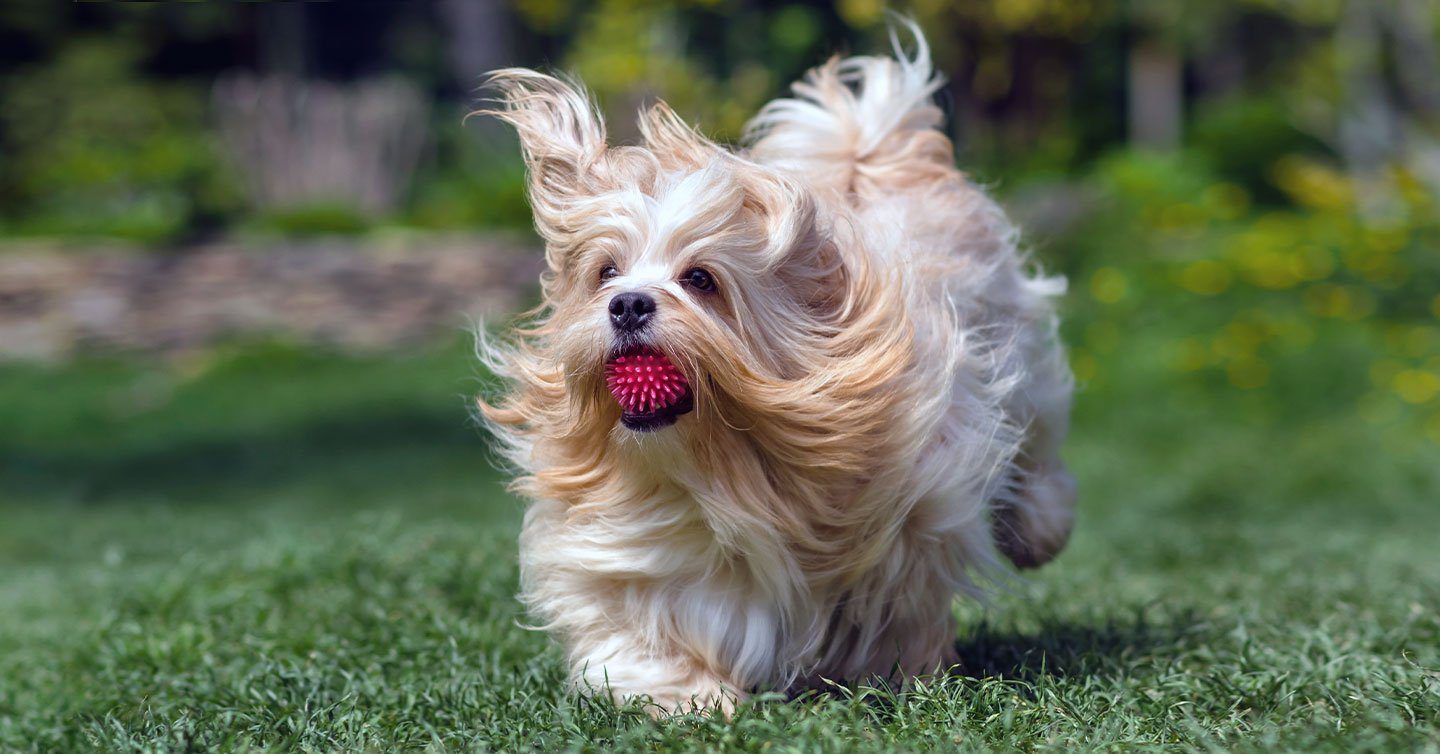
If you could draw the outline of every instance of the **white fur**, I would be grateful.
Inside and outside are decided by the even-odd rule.
[[[512,388],[497,404],[481,406],[532,501],[520,540],[523,598],[533,614],[566,645],[577,685],[627,697],[648,696],[663,710],[729,704],[753,689],[941,671],[954,660],[951,602],[1006,556],[1020,566],[1038,565],[1057,554],[1069,532],[1075,487],[1057,454],[1067,427],[1071,381],[1056,335],[1052,299],[1064,290],[1064,280],[1026,275],[1013,229],[996,204],[956,172],[930,96],[939,85],[919,32],[914,57],[856,57],[822,66],[756,117],[745,152],[728,154],[689,131],[665,108],[647,113],[645,147],[608,149],[592,106],[574,87],[526,70],[497,73],[507,108],[496,113],[519,128],[532,172],[532,199],[547,248],[546,301],[535,324],[508,343],[482,343],[482,357]],[[685,371],[696,391],[696,411],[657,433],[637,434],[623,427],[596,377],[611,341],[604,304],[614,292],[652,291],[662,302],[652,339]],[[696,264],[716,272],[724,297],[695,295],[676,281]],[[600,284],[593,275],[609,259],[622,275]]]

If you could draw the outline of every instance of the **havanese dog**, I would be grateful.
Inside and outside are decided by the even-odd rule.
[[[481,402],[482,417],[520,474],[514,488],[530,500],[520,540],[521,597],[537,621],[563,644],[576,687],[620,700],[648,699],[659,713],[732,708],[755,690],[793,691],[832,680],[906,679],[944,671],[956,661],[953,601],[989,582],[1005,559],[1022,568],[1043,564],[1061,550],[1071,529],[1074,483],[1057,453],[1066,430],[1073,383],[1057,335],[1054,301],[1065,281],[1029,271],[1014,228],[995,202],[957,170],[933,95],[940,86],[924,38],[915,30],[914,54],[832,59],[793,85],[794,97],[772,101],[750,122],[742,148],[729,149],[704,138],[661,102],[639,114],[640,144],[611,146],[594,104],[577,85],[524,68],[495,71],[488,81],[500,94],[491,113],[517,129],[529,173],[529,197],[545,253],[541,306],[507,338],[482,340],[479,351],[506,391]]]

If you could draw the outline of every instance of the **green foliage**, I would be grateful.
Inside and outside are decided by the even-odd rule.
[[[260,213],[252,222],[254,228],[263,232],[273,232],[284,236],[303,237],[338,235],[355,235],[363,233],[372,227],[371,221],[358,213],[355,209],[341,205],[319,204]]]
[[[1356,205],[1356,187],[1327,163],[1296,155],[1278,160],[1269,174],[1286,195],[1290,209],[1253,209],[1249,192],[1241,185],[1216,179],[1199,157],[1126,154],[1103,163],[1091,183],[1104,200],[1087,225],[1062,241],[1057,254],[1076,263],[1069,270],[1086,327],[1074,337],[1076,373],[1091,384],[1118,377],[1133,367],[1113,354],[1137,322],[1160,315],[1170,319],[1166,340],[1154,344],[1155,356],[1185,384],[1228,383],[1236,399],[1269,412],[1347,413],[1392,430],[1410,442],[1440,441],[1440,275],[1432,250],[1440,239],[1435,205],[1418,186],[1400,196],[1404,211],[1393,217],[1365,222]]]
[[[194,88],[154,82],[138,75],[136,50],[120,38],[88,37],[66,44],[51,63],[19,69],[0,81],[0,95],[6,103],[0,114],[7,157],[0,184],[15,231],[28,234],[105,235],[144,241],[165,240],[234,208],[236,196],[222,169],[205,118],[205,101]]]
[[[441,229],[458,228],[492,228],[513,229],[530,228],[532,221],[526,193],[525,172],[517,141],[509,130],[499,123],[477,116],[463,120],[457,118],[437,125],[434,155],[417,182],[418,186],[404,221],[417,227]]]
[[[1187,131],[1187,147],[1205,157],[1218,179],[1237,184],[1267,204],[1289,204],[1290,197],[1274,182],[1273,169],[1277,160],[1288,155],[1328,155],[1328,150],[1312,136],[1299,129],[1291,112],[1273,96],[1237,96],[1217,101],[1200,103]]]
[[[1337,118],[1358,108],[1392,107],[1405,122],[1372,130],[1414,133],[1389,145],[1434,138],[1432,97],[1409,61],[1426,59],[1425,23],[1434,35],[1440,15],[1412,3],[1406,13],[1377,4],[1368,21],[1330,0],[1231,0],[1227,2],[1121,3],[1110,0],[910,0],[894,7],[920,21],[947,82],[940,94],[966,170],[1005,187],[1083,175],[1125,146],[1132,52],[1140,40],[1159,40],[1183,62],[1186,150],[1213,180],[1241,187],[1255,205],[1284,209],[1295,199],[1276,174],[1289,155],[1325,161],[1341,147]],[[217,156],[205,96],[215,73],[250,61],[227,59],[233,49],[267,60],[265,36],[292,27],[310,75],[343,79],[355,74],[354,51],[330,42],[322,14],[245,6],[52,6],[24,3],[3,10],[6,50],[0,54],[0,233],[121,237],[162,242],[198,231],[261,227],[283,233],[362,232],[374,222],[311,206],[259,218],[240,201],[236,179]],[[827,55],[886,51],[885,3],[866,0],[757,4],[728,0],[516,0],[509,14],[511,55],[518,62],[571,71],[596,91],[617,144],[635,140],[634,110],[662,97],[709,136],[732,143],[755,109]],[[460,128],[460,109],[475,92],[454,90],[481,72],[442,74],[446,34],[441,13],[369,9],[356,22],[390,40],[367,52],[364,72],[401,71],[441,99],[434,152],[395,222],[436,229],[528,226],[520,169],[502,129]],[[1423,160],[1391,153],[1388,163],[1415,166]],[[1378,60],[1368,69],[1353,68],[1368,56]]]
[[[771,7],[748,5],[727,0],[684,0],[672,3],[634,3],[623,0],[556,2],[549,0],[522,0],[516,4],[518,15],[534,30],[563,39],[564,54],[556,66],[574,73],[597,95],[608,118],[611,132],[620,142],[635,139],[634,112],[652,98],[662,98],[709,136],[726,143],[738,141],[744,124],[760,106],[807,69],[855,37],[830,9],[802,2]]]

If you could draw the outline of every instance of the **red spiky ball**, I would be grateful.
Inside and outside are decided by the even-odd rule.
[[[631,414],[643,414],[674,405],[684,397],[688,390],[688,384],[684,376],[664,354],[650,350],[629,353],[616,358],[606,364],[606,384],[611,393],[624,411]]]

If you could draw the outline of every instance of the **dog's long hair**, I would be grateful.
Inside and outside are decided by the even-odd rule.
[[[498,71],[489,80],[502,96],[493,114],[517,128],[529,170],[530,197],[546,257],[542,306],[504,341],[481,340],[480,356],[508,387],[500,397],[481,403],[482,416],[520,475],[514,487],[531,500],[521,540],[522,597],[534,615],[568,647],[576,681],[652,698],[665,707],[712,703],[756,687],[788,688],[807,678],[927,673],[952,660],[950,602],[1005,556],[1025,566],[1044,561],[1064,544],[1073,489],[1055,453],[1064,430],[1071,384],[1055,336],[1051,299],[1064,281],[1024,275],[1014,231],[996,205],[957,172],[931,96],[940,83],[919,32],[914,56],[832,59],[795,85],[796,98],[772,101],[747,128],[747,149],[733,153],[701,137],[661,102],[640,114],[640,146],[609,146],[597,110],[577,85],[521,68]],[[643,434],[624,429],[603,372],[616,343],[605,314],[607,299],[624,285],[643,286],[659,303],[649,340],[688,377],[695,411],[664,431]],[[696,266],[712,274],[719,291],[703,296],[673,280]],[[624,271],[617,283],[603,280],[606,267]]]

